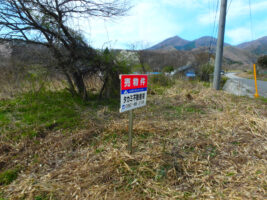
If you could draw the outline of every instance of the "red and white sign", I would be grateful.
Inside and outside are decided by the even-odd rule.
[[[123,112],[142,107],[146,105],[147,91],[147,85],[148,79],[147,75],[120,75],[121,83],[121,99],[120,112]]]
[[[140,88],[147,88],[147,75],[122,75],[120,76],[121,78],[121,90],[137,89]]]

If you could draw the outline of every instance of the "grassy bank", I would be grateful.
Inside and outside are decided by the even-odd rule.
[[[38,94],[34,93],[27,93],[8,100],[2,100],[0,104],[1,142],[1,170],[0,179],[11,172],[11,178],[6,181],[0,180],[2,199],[36,199],[40,200],[49,199],[116,199],[263,199],[267,189],[266,172],[267,159],[266,155],[267,135],[267,105],[266,101],[233,96],[220,91],[218,92],[206,87],[200,82],[176,81],[173,86],[164,87],[158,85],[151,89],[146,107],[134,111],[134,136],[133,141],[134,153],[130,155],[127,149],[128,113],[119,114],[117,101],[84,103],[63,91],[44,91]]]

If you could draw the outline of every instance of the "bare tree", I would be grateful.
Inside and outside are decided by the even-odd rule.
[[[136,42],[129,45],[129,46],[131,50],[136,52],[142,69],[142,73],[146,73],[147,72],[145,66],[147,64],[144,58],[144,54],[146,50],[147,49],[151,46],[148,42],[142,41],[138,41]]]
[[[51,50],[57,62],[57,67],[61,69],[65,76],[68,82],[70,91],[79,95],[86,99],[88,98],[85,84],[84,83],[83,76],[84,72],[96,73],[101,65],[99,60],[97,58],[97,52],[87,44],[81,34],[76,30],[70,26],[72,20],[74,19],[78,20],[82,17],[100,17],[107,18],[124,15],[130,8],[127,0],[0,0],[0,39],[15,40],[20,40],[35,44],[46,46]]]

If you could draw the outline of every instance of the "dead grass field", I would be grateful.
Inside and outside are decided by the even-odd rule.
[[[9,140],[1,133],[0,144],[0,161],[1,171],[19,166],[18,177],[12,183],[0,186],[2,199],[32,199],[36,200],[53,199],[63,200],[102,199],[205,199],[266,199],[267,181],[267,100],[257,100],[230,95],[221,91],[217,92],[197,82],[177,81],[175,86],[163,90],[162,94],[149,94],[147,106],[134,111],[134,137],[133,141],[134,153],[130,155],[127,151],[127,130],[128,126],[127,113],[119,115],[117,105],[100,105],[90,104],[80,108],[78,104],[75,105],[80,114],[81,125],[70,130],[62,128],[55,130],[52,125],[41,130],[41,134],[33,138],[25,138],[18,141]],[[1,108],[0,112],[7,112],[8,106]]]

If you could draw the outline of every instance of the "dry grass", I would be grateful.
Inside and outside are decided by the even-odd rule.
[[[12,98],[20,94],[31,91],[34,92],[40,91],[44,87],[52,91],[62,90],[62,89],[66,88],[67,85],[62,76],[56,76],[58,77],[53,76],[45,71],[39,72],[39,68],[31,70],[30,69],[32,68],[26,69],[22,67],[13,68],[9,66],[5,67],[0,68],[0,100],[3,99],[7,99]]]
[[[104,106],[95,113],[89,108],[82,114],[87,128],[70,133],[54,132],[47,132],[46,137],[35,140],[25,140],[18,143],[11,143],[2,142],[1,154],[0,161],[11,167],[20,164],[23,168],[17,180],[6,186],[1,186],[1,190],[7,199],[33,199],[39,198],[68,200],[79,199],[254,199],[266,199],[267,180],[266,176],[267,156],[267,104],[243,97],[237,97],[221,92],[217,92],[205,87],[200,83],[178,81],[175,86],[165,91],[163,95],[149,95],[147,107],[135,111],[134,130],[134,153],[130,156],[127,151],[127,113],[123,114]]]
[[[26,68],[20,67],[22,68],[16,67],[13,68],[7,65],[8,67],[0,67],[0,99],[8,99],[30,91],[33,92],[37,92],[44,88],[51,91],[59,91],[64,89],[68,87],[67,81],[65,79],[64,75],[59,73],[60,72],[54,71],[49,72],[44,68],[36,66],[29,66]],[[92,77],[87,76],[89,77],[85,77],[85,83],[88,89],[91,93],[95,93],[99,92],[103,84],[101,79],[97,76]]]

